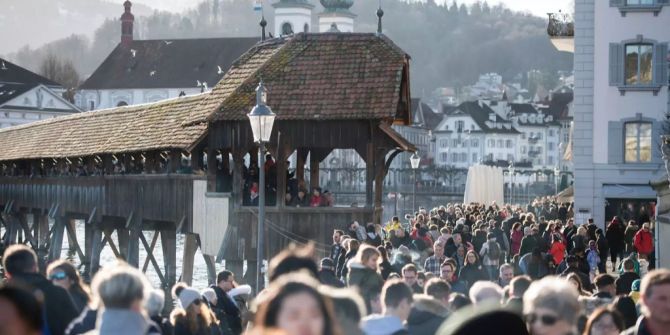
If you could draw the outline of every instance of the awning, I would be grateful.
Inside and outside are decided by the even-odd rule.
[[[416,146],[403,137],[401,134],[394,130],[391,126],[384,123],[380,123],[379,128],[395,143],[396,143],[401,150],[409,152],[416,152],[417,150]]]
[[[607,185],[603,185],[602,193],[604,198],[635,199],[656,199],[657,195],[655,191],[648,184],[642,185],[630,185],[612,184]]]

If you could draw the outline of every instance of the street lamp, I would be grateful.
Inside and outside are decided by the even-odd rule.
[[[556,167],[555,165],[554,172],[555,184],[556,192],[554,193],[558,194],[559,190],[559,179],[560,169],[558,165]]]
[[[508,167],[508,169],[510,177],[510,204],[512,204],[514,200],[514,178],[515,168],[513,163],[512,161]]]
[[[410,157],[411,168],[412,166],[414,176],[413,189],[413,206],[412,211],[416,211],[416,184],[417,180],[416,176],[416,172],[419,167],[421,159],[417,152],[413,152],[415,153]]]
[[[261,272],[263,260],[264,238],[265,194],[265,178],[264,163],[265,143],[269,142],[274,122],[276,116],[267,105],[267,91],[261,79],[256,90],[256,104],[248,115],[252,130],[254,142],[259,144],[258,156],[259,168],[259,204],[258,225],[257,248],[257,275],[256,292],[260,292],[264,277]]]

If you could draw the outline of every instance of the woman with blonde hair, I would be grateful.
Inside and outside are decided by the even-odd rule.
[[[349,264],[349,275],[347,279],[347,283],[349,287],[357,287],[361,295],[364,299],[368,313],[370,313],[372,307],[371,303],[381,292],[382,287],[384,283],[384,279],[379,272],[379,264],[381,257],[380,251],[373,247],[368,245],[364,245],[358,249],[358,251],[356,255]]]

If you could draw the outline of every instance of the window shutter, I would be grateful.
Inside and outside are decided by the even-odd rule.
[[[623,5],[625,0],[610,0],[610,7],[618,7]]]
[[[624,61],[623,63],[624,46],[623,44],[615,43],[610,43],[609,58],[609,76],[610,86],[623,86],[624,82]]]
[[[618,164],[623,163],[623,158],[625,147],[624,148],[623,131],[623,123],[619,121],[609,121],[608,128],[608,164]]]
[[[654,121],[652,124],[652,163],[663,163],[662,158],[660,136],[663,135],[663,121]]]
[[[663,86],[668,85],[668,62],[667,58],[668,54],[668,43],[659,43],[655,45],[654,56],[654,76],[653,80],[655,85]]]

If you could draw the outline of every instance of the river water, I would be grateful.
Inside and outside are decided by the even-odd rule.
[[[207,268],[199,248],[195,254],[192,286],[199,290],[206,288],[208,283],[208,279]],[[66,258],[78,266],[82,263],[81,262],[76,251],[69,250],[69,239],[66,232],[65,233],[61,258]],[[181,274],[183,261],[184,235],[177,234],[177,247],[176,260],[177,258],[176,280],[178,281]],[[107,243],[100,256],[100,267],[110,266],[116,264],[117,260],[111,248]],[[160,280],[153,266],[150,262],[145,273],[152,285],[156,288],[160,288]],[[84,222],[77,219],[76,223],[77,241],[82,248],[84,247],[85,235]],[[159,238],[154,249],[153,254],[162,271],[164,266],[161,239]],[[144,263],[148,253],[140,242],[139,258],[140,256],[140,268]],[[153,231],[144,231],[143,233],[148,243],[151,243],[154,233]],[[216,272],[223,270],[225,264],[216,263]],[[112,235],[112,239],[118,248],[118,239],[115,231]],[[243,274],[235,274],[237,278],[241,278]]]

